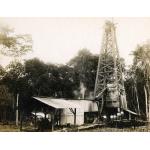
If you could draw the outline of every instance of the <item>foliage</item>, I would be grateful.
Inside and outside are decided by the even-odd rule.
[[[0,105],[8,105],[12,104],[12,100],[11,102],[12,96],[8,90],[8,88],[4,85],[1,84],[0,87]]]
[[[21,85],[19,84],[20,80],[20,79],[24,77],[24,67],[20,62],[14,61],[10,63],[6,68],[6,72],[5,76],[4,76],[2,81],[9,87],[10,91],[14,93],[15,94],[17,94],[21,89]]]
[[[24,66],[20,63],[16,61],[12,61],[9,66],[5,69],[4,68],[0,66],[0,87],[1,95],[2,93],[5,94],[4,99],[0,94],[1,100],[6,107],[7,105],[7,108],[1,105],[1,112],[0,114],[3,114],[3,116],[6,120],[6,112],[10,112],[9,116],[11,116],[11,114],[14,114],[10,108],[14,107],[15,104],[14,99],[15,98],[17,93],[24,93],[25,95],[25,90],[27,93],[26,86],[27,86],[24,73]],[[9,56],[15,58],[15,60],[23,55],[25,55],[27,52],[32,50],[32,40],[31,36],[26,34],[22,35],[18,35],[14,33],[13,29],[11,29],[7,26],[2,26],[1,24],[0,29],[0,52],[2,55]],[[8,103],[11,101],[13,103]],[[5,109],[5,110],[2,109],[6,108]],[[10,94],[11,92],[11,96]]]
[[[76,77],[78,81],[78,84],[83,83],[88,92],[90,91],[94,91],[94,87],[96,75],[97,68],[98,62],[98,55],[92,55],[87,49],[83,49],[79,51],[77,56],[70,60],[68,64],[69,65],[73,67],[74,70],[74,74],[78,77]]]
[[[130,80],[132,77],[132,86],[134,81],[137,90],[137,94],[139,102],[140,111],[141,115],[145,117],[146,115],[146,97],[145,92],[147,93],[147,98],[150,99],[150,90],[149,92],[150,84],[150,43],[146,43],[142,45],[138,45],[134,52],[133,53],[134,58],[132,67],[131,68],[129,71],[130,73]],[[144,88],[147,90],[145,91],[144,92]]]
[[[27,52],[32,50],[32,39],[30,35],[26,34],[22,35],[18,35],[14,34],[14,31],[8,27],[6,26],[1,26],[0,29],[0,50],[1,54],[8,56],[14,57],[16,57],[14,58],[19,57],[26,54]]]
[[[12,94],[13,93],[10,93],[7,86],[2,84],[0,84],[0,121],[2,121],[11,120],[14,116],[14,112],[13,114],[14,108],[14,98]]]
[[[0,81],[2,79],[5,74],[5,70],[0,64]]]
[[[33,88],[33,91],[34,95],[43,96],[63,97],[68,97],[73,96],[72,91],[73,83],[72,72],[72,68],[68,66],[64,65],[58,65],[50,64],[46,64],[36,58],[32,59],[25,62],[25,73],[29,83]]]

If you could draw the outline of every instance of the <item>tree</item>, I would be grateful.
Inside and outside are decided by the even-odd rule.
[[[145,101],[140,103],[144,104],[141,106],[145,106],[145,112],[147,120],[150,121],[150,90],[150,43],[148,42],[142,45],[138,45],[136,49],[133,53],[134,57],[133,68],[136,68],[134,69],[136,81],[137,82],[137,86],[139,94],[140,100],[145,100]]]
[[[27,52],[32,50],[32,40],[31,36],[27,34],[21,35],[21,34],[19,35],[15,34],[13,29],[11,29],[7,26],[0,26],[0,52],[1,54],[6,56],[13,57],[16,62],[18,59],[19,58],[27,53]],[[13,92],[14,95],[16,95],[16,92],[20,91],[20,86],[24,87],[23,86],[25,85],[19,83],[20,78],[22,78],[21,74],[17,74],[21,72],[16,72],[14,71],[18,71],[18,66],[9,66],[10,68],[12,67],[16,67],[8,71],[8,75],[7,73],[4,80],[3,81],[3,82],[5,81],[8,86],[9,87],[11,92]],[[8,81],[5,79],[9,79]],[[8,82],[9,80],[10,82],[10,83]],[[11,65],[13,65],[12,63]]]
[[[19,94],[19,110],[21,110],[24,105],[29,98],[30,90],[30,88],[27,81],[27,77],[26,79],[23,63],[22,65],[21,63],[17,61],[14,61],[12,62],[6,67],[6,71],[5,75],[2,80],[1,83],[8,87],[9,93],[13,94],[12,95],[12,98],[13,104],[11,105],[16,106],[16,101],[13,100],[15,97],[15,99],[17,98],[17,94]],[[26,108],[23,109],[26,110]],[[13,107],[15,108],[17,107]]]
[[[58,67],[59,75],[57,79],[57,91],[58,91],[57,93],[59,97],[68,98],[73,98],[75,97],[74,92],[76,90],[77,86],[76,87],[77,83],[76,78],[74,78],[74,75],[73,68],[67,65],[61,65]]]
[[[9,91],[6,85],[0,84],[0,121],[5,122],[7,120],[12,120],[14,116],[13,114],[14,106],[13,104],[14,100],[13,96]]]
[[[50,64],[46,64],[38,59],[36,58],[28,60],[25,63],[25,73],[29,83],[33,88],[33,94],[37,96],[45,96],[58,97],[73,98],[74,96],[73,92],[75,89],[76,88],[75,83],[76,81],[73,75],[73,68],[69,66],[65,65],[58,65]]]
[[[129,110],[131,110],[142,116],[144,116],[145,105],[142,103],[145,102],[140,100],[141,96],[139,95],[143,95],[142,90],[139,91],[139,88],[136,88],[142,83],[138,82],[137,84],[137,80],[134,69],[132,66],[130,69],[126,70],[125,85],[126,94],[128,105]],[[142,79],[138,80],[138,81],[142,81],[140,80]]]
[[[42,77],[40,76],[46,73],[47,73],[47,69],[48,69],[46,64],[38,59],[39,58],[32,58],[34,59],[30,59],[26,61],[25,62],[25,73],[27,77],[28,81],[28,82],[32,87],[34,95],[41,95],[39,94],[40,90],[39,92],[40,89],[39,84],[39,80],[41,80],[40,78]],[[47,84],[46,82],[45,84]]]
[[[4,76],[2,81],[8,86],[10,91],[14,93],[15,96],[21,89],[21,86],[24,86],[19,84],[19,80],[23,77],[24,77],[25,73],[24,71],[24,67],[20,62],[16,61],[12,61],[6,68],[6,72],[5,76]]]
[[[32,50],[32,40],[31,36],[27,34],[21,35],[22,34],[18,35],[14,34],[14,31],[7,26],[1,26],[0,29],[0,50],[1,54],[5,55],[6,56],[10,56],[16,58],[21,57],[21,56],[26,54],[27,52]]]
[[[5,74],[5,70],[0,64],[0,81],[2,79]]]
[[[91,55],[93,54],[88,51],[90,50],[84,49],[83,49],[79,51],[77,56],[70,60],[68,64],[69,65],[73,67],[74,68],[74,72],[76,75],[79,81],[80,89],[82,93],[82,89],[84,88],[83,92],[87,91],[86,92],[85,94],[87,98],[89,95],[87,94],[91,91],[94,91],[94,87],[96,75],[97,68],[98,62],[98,55]],[[84,93],[83,94],[84,96]]]
[[[19,94],[21,90],[23,85],[19,83],[21,81],[18,81],[22,78],[23,74],[23,67],[21,63],[14,61],[16,62],[11,62],[6,68],[5,74],[3,76],[1,80],[1,85],[0,83],[2,93],[5,93],[5,98],[3,98],[3,101],[5,105],[4,108],[6,109],[2,111],[6,112],[10,111],[10,107],[11,109],[12,107],[11,113],[15,114],[12,111],[15,111],[15,106],[16,102],[14,101],[14,97],[15,99],[18,92]]]

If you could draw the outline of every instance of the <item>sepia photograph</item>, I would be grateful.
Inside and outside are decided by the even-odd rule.
[[[1,17],[0,20],[0,132],[150,132],[150,37],[150,17],[16,17]]]

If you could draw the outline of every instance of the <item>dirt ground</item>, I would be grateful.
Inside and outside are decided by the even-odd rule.
[[[21,130],[19,129],[14,125],[0,125],[0,132],[19,132]]]
[[[137,127],[133,128],[135,127],[125,128],[117,128],[105,127],[101,127],[87,130],[79,131],[77,132],[150,132],[150,127],[146,126],[139,126],[141,127]],[[16,125],[0,125],[0,132],[20,132],[20,129],[15,126]],[[33,128],[25,127],[27,128],[23,128],[22,132],[35,132],[35,129]],[[49,132],[51,131],[46,131]]]
[[[150,127],[142,126],[141,127],[137,127],[133,128],[134,127],[126,128],[121,128],[123,129],[119,128],[115,128],[107,127],[98,128],[87,130],[81,131],[84,132],[150,132]]]

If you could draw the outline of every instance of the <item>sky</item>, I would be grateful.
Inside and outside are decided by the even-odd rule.
[[[15,34],[31,34],[33,41],[33,52],[28,53],[23,59],[28,59],[36,57],[45,62],[55,63],[60,64],[60,63],[64,64],[68,62],[72,58],[77,55],[77,54],[80,49],[87,48],[91,53],[95,54],[99,54],[101,47],[104,26],[105,20],[112,20],[112,18],[87,18],[89,17],[83,18],[33,18],[0,18],[0,24],[6,24],[15,29]],[[113,18],[113,22],[116,23],[116,27],[117,42],[120,54],[125,60],[126,65],[130,65],[132,62],[132,51],[136,49],[137,44],[141,44],[146,41],[150,39],[150,18]],[[11,58],[0,55],[0,64],[5,66],[10,63]]]

